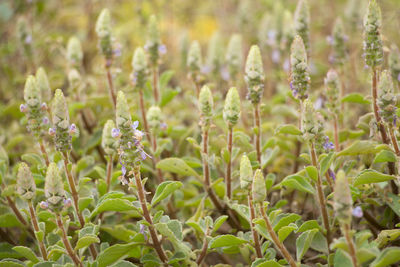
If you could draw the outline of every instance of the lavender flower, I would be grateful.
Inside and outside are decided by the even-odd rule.
[[[361,207],[360,206],[356,206],[352,211],[352,215],[355,217],[359,218],[363,217],[363,212]]]

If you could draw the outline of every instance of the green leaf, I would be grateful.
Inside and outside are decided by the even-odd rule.
[[[321,160],[320,165],[320,173],[321,177],[323,177],[330,167],[335,158],[335,153],[333,152],[331,152]]]
[[[350,256],[344,251],[341,249],[337,249],[334,256],[334,267],[340,267],[349,266],[353,266]]]
[[[82,248],[85,248],[94,243],[100,243],[100,239],[95,235],[89,235],[91,234],[87,235],[86,235],[80,238],[79,239],[76,244],[75,249],[76,250],[78,250]]]
[[[100,252],[96,261],[98,262],[98,267],[105,267],[109,266],[118,261],[127,257],[129,252],[139,244],[135,242],[134,243],[124,244],[117,244],[107,248],[104,250]]]
[[[199,174],[186,163],[186,162],[179,158],[175,158],[171,157],[173,158],[167,158],[162,160],[157,163],[156,167],[161,170],[178,174],[185,176],[194,176],[199,177]]]
[[[387,150],[382,150],[376,155],[374,160],[373,163],[393,162],[396,162],[396,156],[394,152]]]
[[[162,183],[157,187],[157,188],[154,196],[151,202],[152,207],[161,201],[166,198],[176,190],[180,188],[182,185],[182,183],[177,181],[166,181]]]
[[[285,226],[280,229],[279,228],[278,235],[279,239],[282,243],[290,234],[290,233],[297,229],[297,225],[296,225],[292,223],[287,226]]]
[[[224,216],[221,216],[215,221],[212,233],[215,233],[222,225],[228,218],[228,216],[226,215],[222,215]]]
[[[116,263],[110,266],[111,267],[136,267],[138,266],[128,261],[122,260],[121,260]]]
[[[243,239],[237,237],[233,235],[227,234],[229,235],[221,235],[216,237],[211,240],[209,244],[209,248],[214,249],[212,248],[217,248],[234,246],[238,246],[242,244],[247,243],[247,241]]]
[[[313,229],[302,233],[297,239],[296,242],[296,252],[297,260],[300,261],[301,261],[302,258],[308,250],[311,244],[315,234],[318,232],[318,229]]]
[[[385,202],[386,202],[391,209],[400,217],[400,198],[399,196],[389,192],[388,195],[388,197]]]
[[[302,133],[298,128],[297,126],[290,124],[283,124],[285,125],[281,125],[275,130],[275,134],[284,134],[297,135],[301,135]]]
[[[8,213],[0,215],[0,227],[21,227],[22,225],[15,216],[15,215],[11,213]]]
[[[351,103],[366,104],[370,104],[370,101],[366,99],[365,98],[362,94],[358,93],[352,93],[345,96],[341,99],[341,102],[345,103],[346,102]]]
[[[391,247],[384,249],[375,260],[371,263],[370,267],[383,267],[388,266],[400,261],[400,248],[398,247]]]
[[[314,181],[318,181],[318,171],[316,167],[314,166],[307,166],[305,169],[308,176],[308,177]]]
[[[21,156],[21,159],[26,162],[29,163],[30,166],[35,166],[44,164],[43,163],[42,159],[38,154],[32,153],[28,153]]]
[[[161,90],[162,89],[166,87],[173,76],[174,75],[174,71],[172,70],[166,70],[168,71],[164,71],[160,76],[159,82]]]
[[[26,266],[23,262],[12,259],[6,259],[1,261],[0,262],[0,267],[26,267]]]
[[[254,267],[282,267],[285,265],[282,265],[277,262],[273,260],[269,260],[265,261],[259,264],[254,265]],[[251,266],[253,267],[253,265]]]
[[[392,229],[388,230],[384,230],[379,233],[378,236],[375,241],[377,242],[379,248],[381,248],[387,245],[388,243],[393,241],[399,238],[400,236],[400,229]]]
[[[34,263],[38,263],[39,261],[39,260],[30,248],[22,246],[17,246],[12,249],[21,255]]]
[[[366,154],[373,154],[378,153],[380,149],[377,146],[376,142],[368,141],[356,141],[348,147],[344,149],[338,153],[337,154],[338,157],[343,156],[352,156]]]
[[[10,244],[5,242],[1,242],[0,245],[0,259],[11,258],[21,258],[22,256],[14,250],[13,251],[13,246]]]
[[[282,186],[303,192],[311,194],[315,194],[315,190],[314,188],[307,180],[304,176],[302,176],[294,174],[294,175],[287,176],[280,184]]]
[[[311,220],[304,222],[298,229],[296,232],[297,233],[304,232],[308,230],[315,229],[320,229],[320,227],[317,221],[315,220]]]
[[[93,198],[91,197],[80,197],[78,202],[79,210],[82,211],[88,207],[91,203],[93,200]]]
[[[272,224],[273,224],[274,231],[276,231],[276,232],[283,227],[289,225],[289,224],[294,222],[301,218],[301,216],[297,214],[291,213],[283,213],[285,214],[280,214],[274,219]]]
[[[115,211],[120,212],[125,211],[134,210],[135,208],[131,202],[127,200],[123,199],[106,199],[98,204],[95,209],[91,212],[90,218],[92,218],[98,214],[105,211]]]
[[[185,244],[187,243],[182,242],[183,238],[182,230],[182,226],[180,222],[176,220],[172,220],[167,223],[159,223],[155,224],[155,226],[158,232],[169,239],[169,240],[173,245],[176,251],[178,251],[183,252],[186,256],[190,257],[193,253],[190,248]]]
[[[371,169],[366,169],[368,170],[364,170],[354,178],[353,186],[357,186],[365,184],[376,183],[388,181],[394,179],[395,179],[395,177],[391,175],[384,174]]]

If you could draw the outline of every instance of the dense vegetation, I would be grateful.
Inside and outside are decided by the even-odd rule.
[[[400,213],[399,178],[400,166],[399,129],[397,121],[400,78],[399,25],[400,3],[396,0],[350,0],[346,1],[300,0],[186,1],[182,0],[116,1],[85,1],[5,0],[0,2],[0,75],[0,266],[251,266],[255,267],[296,266],[374,267],[398,266],[400,259]]]

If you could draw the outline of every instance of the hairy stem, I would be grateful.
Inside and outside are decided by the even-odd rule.
[[[159,66],[155,65],[152,70],[153,80],[153,92],[155,104],[159,102],[159,89],[158,72],[158,67]]]
[[[261,124],[260,117],[259,104],[255,104],[254,107],[254,127],[256,128],[255,141],[255,145],[257,153],[257,159],[260,165],[260,167],[262,167],[261,164]]]
[[[354,267],[359,267],[356,255],[356,249],[354,244],[353,239],[350,234],[350,225],[346,223],[346,224],[343,225],[342,230],[345,236],[347,244],[349,249],[349,253],[351,257],[352,262]]]
[[[29,201],[28,203],[30,215],[31,217],[31,221],[35,232],[39,232],[40,231],[36,214],[35,210],[33,206],[32,201]],[[42,240],[37,239],[40,251],[43,258],[46,262],[48,260],[46,248]]]
[[[255,250],[256,250],[257,258],[261,258],[263,257],[260,244],[259,237],[259,236],[254,227],[254,222],[252,221],[256,218],[254,204],[253,206],[252,192],[249,192],[248,197],[248,203],[250,211],[250,226],[253,238]]]
[[[334,117],[334,136],[335,148],[336,152],[340,151],[339,135],[338,124],[338,117],[336,114]]]
[[[227,140],[228,152],[229,156],[227,166],[226,175],[226,179],[225,184],[226,182],[226,188],[227,196],[230,200],[232,196],[231,181],[231,174],[232,156],[232,150],[233,144],[232,146],[233,140],[233,130],[231,126],[229,126]]]
[[[111,71],[111,60],[107,60],[106,65],[107,79],[108,81],[109,91],[114,108],[116,108],[116,96],[114,87],[113,82]]]
[[[106,178],[107,192],[109,192],[111,183],[111,179],[113,167],[113,155],[109,155],[109,157],[107,161],[107,174]]]
[[[146,110],[144,102],[143,92],[142,89],[139,89],[139,104],[143,121],[143,125],[146,132],[146,135],[149,142],[150,143],[152,144],[152,142],[149,128],[146,115]]]
[[[50,162],[49,161],[48,155],[43,142],[41,139],[38,140],[41,152],[46,164],[46,166],[49,166]]]
[[[389,124],[389,130],[391,141],[397,156],[400,156],[400,151],[399,147],[395,134],[393,124]]]
[[[266,214],[264,209],[262,205],[260,205],[260,210],[267,227],[267,230],[273,241],[275,245],[279,251],[289,264],[291,267],[295,267],[299,266],[297,264],[288,251],[285,246],[279,239],[276,233],[273,228],[268,216]]]
[[[138,193],[138,197],[141,205],[144,219],[149,223],[149,227],[148,227],[150,235],[152,239],[153,245],[160,259],[164,264],[166,267],[167,265],[168,259],[161,245],[160,241],[157,236],[157,232],[156,231],[149,211],[147,207],[147,201],[145,195],[145,190],[142,184],[140,170],[140,166],[136,166],[133,168],[135,181]]]
[[[205,258],[207,254],[208,246],[208,242],[207,237],[209,234],[209,228],[207,228],[203,242],[203,247],[202,245],[201,254],[200,252],[199,256],[196,261],[196,262],[199,267]]]

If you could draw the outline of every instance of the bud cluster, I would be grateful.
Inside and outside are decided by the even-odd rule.
[[[153,67],[158,65],[159,63],[160,55],[165,54],[166,52],[166,46],[161,43],[160,37],[160,33],[158,27],[158,23],[155,15],[152,15],[149,20],[147,36],[147,40],[145,45],[145,49],[149,54],[149,56],[150,62]]]
[[[350,190],[348,182],[346,177],[344,171],[340,170],[337,175],[335,183],[334,198],[334,208],[336,215],[336,217],[341,225],[346,224],[350,224],[352,217],[352,199]]]
[[[236,88],[237,87],[231,87],[228,92],[226,96],[225,103],[223,111],[223,117],[229,127],[232,127],[236,125],[238,121],[240,114],[240,99],[239,94]]]
[[[367,13],[364,19],[364,40],[363,44],[364,50],[364,54],[366,65],[375,68],[383,63],[383,46],[381,37],[380,32],[382,18],[381,17],[381,11],[376,1],[377,0],[370,0]]]
[[[242,55],[242,38],[240,34],[233,34],[230,39],[227,50],[226,54],[225,59],[227,63],[229,74],[231,79],[234,79],[240,71],[242,67],[243,56]]]
[[[337,18],[334,25],[332,33],[332,35],[330,38],[331,44],[333,49],[332,54],[330,58],[330,61],[338,65],[343,65],[347,55],[346,49],[346,45],[347,39],[348,38],[344,32],[344,28],[342,20],[339,18]]]
[[[318,141],[314,143],[319,144],[322,140],[324,136],[323,134],[323,130],[324,130],[322,121],[318,118],[318,114],[316,113],[314,109],[313,104],[310,100],[306,100],[304,103],[303,117],[302,124],[302,130],[304,139],[309,142],[313,140]]]
[[[326,91],[327,100],[327,104],[326,105],[332,114],[338,114],[340,109],[340,101],[339,97],[341,89],[341,84],[340,79],[337,73],[334,69],[330,69],[327,74],[326,78],[324,80]]]
[[[221,37],[219,33],[215,32],[212,36],[209,42],[207,58],[207,66],[210,70],[213,75],[217,75],[220,73],[222,64],[223,62],[223,47]]]
[[[390,71],[393,79],[394,80],[398,82],[400,82],[400,52],[397,46],[393,44],[391,48],[390,53],[388,58]]]
[[[308,92],[310,84],[310,77],[307,62],[307,55],[303,41],[301,37],[298,34],[294,39],[291,46],[290,62],[291,66],[291,79],[290,86],[294,97],[295,97],[301,100],[305,100],[308,96]]]
[[[81,66],[83,57],[83,54],[80,40],[77,37],[73,36],[75,37],[71,37],[68,41],[67,48],[67,59],[70,66],[74,68],[78,68]]]
[[[135,50],[132,61],[132,66],[133,70],[131,76],[132,81],[135,87],[139,90],[143,90],[145,87],[146,82],[148,77],[148,69],[146,56],[144,50],[140,47],[139,47],[135,49]]]
[[[377,103],[379,107],[379,111],[383,121],[389,124],[395,124],[396,120],[396,96],[394,93],[394,88],[391,76],[387,70],[384,70],[381,74],[380,80],[378,86],[378,90],[380,93]]]
[[[32,201],[35,196],[36,192],[36,185],[29,167],[26,163],[23,162],[19,164],[17,175],[17,192],[21,197],[22,198],[28,201]]]
[[[154,131],[159,130],[162,124],[162,114],[161,109],[157,106],[151,106],[148,111],[146,116],[150,128]]]
[[[253,200],[257,203],[262,203],[265,199],[267,195],[265,182],[263,174],[261,169],[257,169],[254,175],[254,178],[252,188]]]
[[[44,188],[46,200],[45,203],[40,203],[42,208],[48,207],[53,210],[57,211],[62,209],[65,199],[65,194],[63,181],[61,176],[60,171],[55,162],[51,162],[47,170],[45,181],[45,188]]]
[[[95,29],[99,39],[99,46],[102,53],[106,59],[107,60],[111,60],[113,55],[112,42],[112,37],[111,18],[110,13],[108,9],[103,9],[100,14],[97,20]]]
[[[113,155],[117,150],[118,141],[113,137],[112,132],[113,129],[116,128],[115,124],[113,120],[108,120],[105,124],[103,129],[102,136],[102,142],[101,144],[106,154],[111,155]]]
[[[244,154],[241,158],[240,165],[240,185],[242,189],[249,189],[251,184],[252,184],[253,178],[253,172],[251,164],[249,158],[245,155]]]
[[[189,73],[189,77],[196,83],[200,83],[204,78],[201,72],[202,64],[202,58],[201,49],[200,45],[198,41],[193,41],[189,49],[188,55],[187,58],[187,65]]]
[[[45,102],[49,103],[52,97],[51,87],[50,86],[48,78],[46,72],[43,67],[39,67],[36,72],[36,76],[35,74],[36,79],[36,83],[41,93],[42,99]]]
[[[302,40],[303,40],[306,51],[308,52],[310,48],[310,34],[309,30],[310,24],[310,14],[308,2],[307,0],[299,0],[299,1],[296,8],[294,19],[294,23],[295,31],[297,35],[301,36]]]
[[[210,88],[206,85],[201,88],[201,90],[199,96],[199,109],[201,113],[201,125],[206,128],[210,126],[212,118],[213,100],[212,94]]]
[[[250,50],[247,58],[245,70],[245,81],[247,85],[248,91],[247,98],[254,104],[258,104],[260,101],[263,93],[264,87],[264,79],[265,79],[262,60],[260,50],[257,45],[253,45]]]

